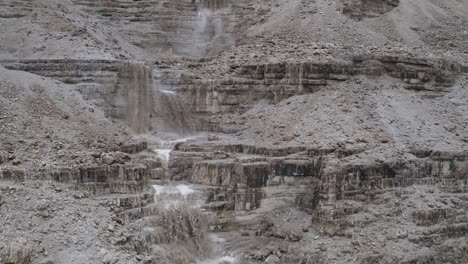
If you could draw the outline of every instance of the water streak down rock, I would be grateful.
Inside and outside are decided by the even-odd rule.
[[[228,7],[229,3],[229,1],[227,0],[200,0],[200,5],[201,3],[202,8],[206,8],[214,10]]]
[[[150,120],[152,108],[152,97],[153,79],[151,70],[142,64],[134,63],[126,63],[121,67],[120,74],[120,81],[125,88],[123,91],[127,91],[126,112],[126,119],[129,126],[133,132],[139,134],[144,133],[150,130]]]
[[[235,24],[235,19],[232,14],[228,0],[193,0],[192,2],[195,6],[196,15],[190,25],[192,34],[189,38],[190,45],[180,41],[175,42],[173,52],[177,54],[200,57],[212,56],[230,48],[236,43],[233,35]]]
[[[190,107],[185,101],[183,96],[177,94],[173,92],[161,91],[159,105],[160,103],[160,112],[166,125],[170,128],[175,130],[179,133],[184,134],[188,133],[194,129],[193,119]]]

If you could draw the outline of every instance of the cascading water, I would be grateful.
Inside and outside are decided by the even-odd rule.
[[[210,9],[215,10],[226,8],[228,7],[229,3],[229,1],[227,0],[200,0],[200,4],[202,8],[206,8]]]
[[[154,150],[157,155],[161,160],[166,167],[168,163],[170,158],[170,154],[177,143],[185,142],[186,141],[193,138],[196,138],[196,136],[192,136],[190,137],[180,138],[171,140],[165,139],[157,139],[156,141],[156,145],[157,145],[154,149]]]
[[[125,91],[126,93],[121,95],[122,100],[115,102],[117,106],[123,106],[122,108],[127,110],[122,114],[126,117],[127,123],[134,133],[141,134],[149,131],[150,127],[150,119],[152,104],[152,99],[153,79],[151,70],[143,64],[139,63],[127,63],[122,65],[119,74],[119,82],[118,86],[125,89],[117,89],[120,91]]]
[[[148,229],[155,234],[150,241],[159,245],[174,245],[172,249],[168,247],[160,247],[160,249],[173,252],[167,260],[157,260],[161,263],[228,264],[237,262],[236,258],[215,252],[220,251],[212,245],[219,243],[209,235],[209,224],[212,213],[203,209],[207,199],[207,194],[188,183],[177,182],[173,181],[166,175],[165,179],[153,182],[154,196],[154,201],[157,207],[156,216],[146,224]],[[171,153],[176,144],[191,139],[186,135],[191,135],[196,128],[190,106],[178,92],[177,82],[172,79],[160,70],[154,70],[154,75],[152,119],[158,132],[153,149],[167,171]],[[233,37],[225,33],[227,24],[224,18],[229,9],[228,0],[201,0],[193,3],[197,5],[198,14],[197,21],[194,26],[193,45],[186,53],[191,56],[205,56],[217,53],[234,44]],[[201,46],[196,44],[204,43]]]
[[[158,132],[162,132],[176,134],[180,136],[184,136],[192,134],[195,129],[194,117],[191,110],[191,105],[185,100],[183,96],[177,93],[177,83],[179,76],[175,75],[171,75],[157,69],[153,71],[154,80],[153,95],[153,121],[157,128]]]
[[[142,240],[149,244],[153,245],[151,250],[155,253],[156,259],[151,263],[162,263],[173,264],[178,263],[183,264],[196,263],[201,259],[205,258],[211,253],[210,243],[208,235],[208,224],[207,216],[197,208],[193,206],[188,197],[190,194],[184,193],[177,189],[177,186],[167,186],[155,185],[155,204],[156,202],[155,216],[145,220],[145,226],[140,236]]]
[[[235,257],[231,256],[223,256],[222,250],[215,246],[222,242],[210,233],[209,225],[215,222],[215,215],[210,211],[206,210],[207,193],[206,187],[199,186],[184,182],[168,180],[166,176],[166,180],[155,181],[153,185],[154,193],[154,201],[157,206],[157,220],[149,224],[153,228],[159,227],[162,231],[158,238],[154,240],[157,243],[169,243],[174,244],[178,255],[182,255],[185,257],[178,263],[209,264],[235,264],[239,263]],[[197,136],[170,140],[165,140],[159,139],[158,146],[154,150],[161,159],[166,167],[170,159],[170,154],[175,145],[188,140],[197,138]],[[169,263],[173,262],[175,263],[174,259],[170,259]]]
[[[230,15],[230,8],[229,1],[225,0],[191,0],[197,14],[195,22],[194,20],[190,46],[174,44],[177,53],[193,57],[204,57],[217,54],[234,45],[234,39],[230,32],[229,27],[231,26]]]
[[[215,245],[224,241],[208,232],[209,229],[208,224],[212,215],[203,208],[206,198],[202,190],[196,189],[198,187],[188,184],[178,184],[170,183],[165,185],[153,185],[155,192],[155,202],[158,206],[157,217],[148,223],[151,228],[159,228],[161,229],[157,237],[153,238],[154,242],[159,243],[170,243],[179,247],[175,250],[186,253],[185,259],[182,263],[205,264],[234,264],[239,262],[234,256],[209,257],[217,254]],[[181,248],[186,248],[186,250],[181,251]]]
[[[191,132],[194,128],[193,117],[190,109],[188,105],[185,101],[183,97],[172,91],[163,90],[159,93],[160,99],[161,113],[165,123],[168,127],[173,129],[178,133],[183,135]]]

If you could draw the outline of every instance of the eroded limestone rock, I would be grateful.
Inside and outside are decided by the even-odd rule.
[[[32,263],[33,251],[32,246],[23,238],[19,238],[12,241],[0,251],[0,261],[3,263],[28,264]]]

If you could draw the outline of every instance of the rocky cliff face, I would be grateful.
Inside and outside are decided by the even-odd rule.
[[[400,0],[383,0],[379,1],[359,0],[353,1],[343,1],[343,6],[341,12],[349,16],[353,19],[361,20],[366,17],[376,17],[380,15],[390,11],[399,5]]]
[[[233,74],[220,80],[203,80],[187,77],[179,80],[174,84],[185,96],[189,98],[195,112],[204,113],[235,112],[243,105],[253,104],[264,99],[278,102],[291,96],[316,92],[321,89],[326,89],[327,84],[336,82],[345,81],[357,75],[363,75],[371,78],[375,78],[386,75],[398,79],[403,82],[402,86],[407,89],[439,91],[447,91],[454,83],[457,76],[463,70],[460,64],[437,60],[432,61],[422,58],[408,58],[396,56],[357,56],[348,61],[324,63],[311,63],[307,62],[292,64],[229,65],[233,70]]]
[[[330,263],[467,263],[468,205],[468,72],[466,48],[468,4],[459,1],[361,0],[324,1],[278,0],[264,2],[213,0],[146,0],[136,1],[40,0],[36,1],[2,1],[0,11],[0,219],[0,263]]]
[[[157,55],[167,56],[172,54],[194,56],[205,56],[209,54],[215,54],[234,44],[233,34],[236,17],[229,12],[230,7],[228,1],[168,1],[150,0],[148,1],[122,1],[114,2],[74,1],[77,6],[81,7],[83,11],[96,18],[109,29],[118,33],[118,38],[127,45],[131,45],[133,49],[153,57]]]

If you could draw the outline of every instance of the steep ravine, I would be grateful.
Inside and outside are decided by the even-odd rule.
[[[59,0],[7,1],[0,4],[0,205],[0,264],[76,264],[89,263],[220,264],[391,263],[468,264],[468,71],[465,28],[467,4],[459,1],[379,0],[294,1],[162,0],[120,1]]]

